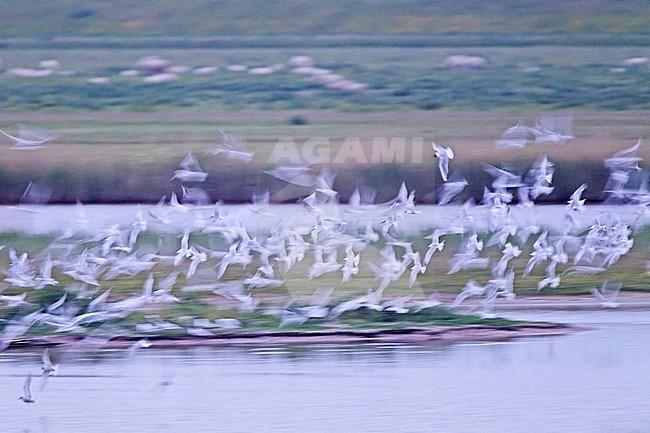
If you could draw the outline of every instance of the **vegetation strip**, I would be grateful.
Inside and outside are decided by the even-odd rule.
[[[216,36],[194,37],[189,36],[131,37],[62,37],[40,38],[0,38],[0,46],[7,48],[62,49],[97,48],[139,49],[144,48],[206,48],[213,49],[236,48],[341,48],[364,47],[410,47],[414,48],[437,47],[524,47],[537,46],[598,47],[623,46],[646,47],[650,42],[650,36],[643,34],[626,34],[622,35],[606,34],[560,35],[496,34],[423,35],[328,35],[254,36]]]
[[[407,343],[446,341],[444,342],[498,340],[539,336],[553,336],[562,335],[581,330],[580,328],[556,324],[527,324],[523,325],[497,326],[478,325],[457,327],[412,327],[397,329],[298,331],[228,332],[205,337],[184,335],[166,336],[146,336],[153,343],[151,348],[167,348],[205,346],[222,346],[284,344],[350,344],[376,342]],[[11,344],[12,348],[61,346],[81,343],[83,338],[71,336],[37,336],[18,339]],[[102,348],[125,348],[145,336],[118,336],[108,341]]]

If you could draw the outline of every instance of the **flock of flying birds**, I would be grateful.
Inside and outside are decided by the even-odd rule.
[[[0,295],[0,307],[28,307],[27,293],[55,288],[63,275],[69,282],[62,297],[47,307],[5,320],[0,338],[0,352],[25,335],[35,323],[46,327],[53,333],[86,335],[98,327],[110,327],[133,313],[182,302],[183,294],[198,292],[213,293],[241,312],[274,316],[282,326],[297,326],[315,319],[334,321],[348,311],[367,309],[398,314],[414,314],[428,308],[444,306],[434,293],[424,299],[413,294],[385,300],[383,291],[403,277],[412,289],[425,274],[433,257],[451,244],[461,243],[449,264],[449,275],[475,269],[490,269],[489,278],[481,283],[470,278],[449,308],[457,308],[473,297],[476,311],[485,317],[493,317],[496,298],[515,299],[515,278],[528,277],[536,269],[544,268],[544,276],[537,283],[537,290],[560,287],[564,274],[603,274],[633,247],[632,227],[616,213],[601,213],[590,225],[582,225],[576,216],[585,210],[584,192],[588,185],[581,185],[566,204],[563,229],[554,233],[535,221],[535,200],[553,191],[554,164],[544,154],[523,174],[485,164],[484,169],[493,177],[479,204],[471,200],[463,203],[461,215],[434,225],[425,249],[414,247],[414,239],[400,229],[416,213],[415,196],[403,183],[396,198],[384,203],[375,203],[375,192],[368,188],[357,188],[346,205],[340,204],[334,185],[335,174],[327,168],[314,175],[307,166],[284,166],[265,172],[283,181],[310,190],[300,201],[302,213],[265,232],[248,228],[240,212],[231,212],[220,202],[206,206],[207,194],[195,185],[205,181],[208,175],[190,152],[171,176],[183,184],[181,200],[174,193],[146,211],[140,207],[131,226],[124,227],[117,223],[98,232],[90,233],[83,205],[77,204],[77,216],[67,231],[34,258],[7,245],[10,262],[0,292],[11,288],[12,295]],[[284,286],[283,276],[306,258],[307,279],[316,280],[324,275],[339,275],[342,285],[352,286],[361,269],[361,256],[365,249],[364,257],[377,282],[366,294],[333,304],[334,287],[320,287],[305,305],[292,297],[283,306],[265,305],[263,289]],[[628,186],[633,173],[640,171],[639,143],[617,153],[604,161],[611,174],[605,192],[618,202],[636,206],[638,222],[649,213],[650,197],[645,176],[639,187]],[[451,148],[432,144],[443,183],[436,192],[438,205],[450,204],[468,183],[448,172],[455,155]],[[175,253],[166,255],[158,250],[140,250],[139,236],[155,226],[163,231],[180,214],[185,222]],[[232,329],[244,326],[239,320],[195,318],[185,330],[189,336],[212,336],[215,329]],[[148,273],[140,293],[110,299],[111,288],[104,288],[117,278],[129,278]],[[134,338],[184,328],[170,321],[155,320],[137,324],[127,330]],[[222,131],[223,143],[213,154],[247,163],[254,155],[239,146],[231,136]],[[617,307],[616,297],[621,285],[605,283],[592,291],[604,307]],[[272,215],[268,193],[258,195],[253,205],[244,210],[262,218]],[[520,256],[530,238],[533,248],[523,272],[509,263]],[[43,379],[58,370],[46,349],[43,355]],[[25,381],[22,402],[33,403],[30,373]],[[210,271],[212,282],[192,284],[197,271]],[[141,338],[129,350],[129,354],[152,344]],[[199,235],[218,241],[207,247],[193,240]],[[490,249],[500,252],[498,261],[485,252]],[[90,300],[83,309],[76,300],[83,298]],[[509,131],[496,144],[503,147]],[[561,273],[556,267],[570,263]],[[227,273],[234,267],[243,271]]]

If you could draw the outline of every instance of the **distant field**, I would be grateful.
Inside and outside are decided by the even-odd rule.
[[[192,111],[215,110],[221,111],[323,109],[345,111],[396,111],[448,109],[459,110],[503,110],[512,112],[525,109],[552,110],[566,109],[625,110],[650,109],[650,68],[647,64],[636,67],[622,67],[624,60],[633,57],[650,57],[648,45],[637,47],[551,46],[517,47],[398,48],[376,47],[245,49],[173,49],[169,48],[125,49],[6,49],[0,51],[4,71],[16,68],[36,68],[41,60],[56,59],[70,76],[56,75],[39,78],[21,78],[5,74],[0,75],[0,108],[3,112],[46,111]],[[208,66],[219,68],[215,73],[207,75],[180,73],[174,81],[157,84],[143,83],[145,73],[135,77],[119,76],[120,72],[135,68],[138,59],[148,55],[158,55],[169,61],[170,66],[184,66],[190,69]],[[305,75],[290,73],[285,62],[293,55],[310,55],[316,66],[344,79],[363,84],[365,88],[359,91],[346,91],[329,88]],[[488,66],[479,70],[451,70],[443,63],[449,55],[460,55],[485,57]],[[226,66],[234,64],[255,67],[274,66],[278,71],[267,75],[227,71]],[[89,84],[88,79],[105,78],[106,84]]]
[[[467,194],[481,196],[483,186],[491,179],[482,170],[481,161],[499,165],[516,163],[523,170],[538,156],[546,152],[557,167],[554,183],[557,189],[550,200],[563,201],[584,181],[590,186],[584,196],[599,201],[607,174],[602,162],[603,158],[636,143],[639,136],[650,136],[649,112],[645,111],[611,112],[577,111],[573,113],[574,133],[578,138],[564,146],[531,146],[523,150],[495,150],[494,142],[506,128],[512,126],[520,119],[531,124],[537,112],[479,112],[427,111],[364,113],[345,113],[319,110],[278,111],[129,113],[107,112],[69,114],[29,113],[0,114],[0,124],[11,133],[19,122],[50,128],[61,136],[38,151],[12,151],[7,140],[0,140],[0,202],[16,203],[29,181],[54,186],[52,200],[56,202],[73,202],[78,198],[85,202],[154,202],[174,190],[180,193],[180,183],[171,179],[173,171],[189,151],[194,153],[209,176],[203,186],[214,200],[248,201],[255,190],[280,188],[282,184],[260,171],[275,166],[272,156],[281,139],[291,138],[300,152],[311,137],[325,137],[328,144],[318,146],[330,154],[329,162],[339,174],[335,185],[345,200],[356,185],[370,185],[380,190],[378,199],[385,200],[395,195],[402,180],[417,190],[420,201],[441,182],[430,145],[431,140],[454,148],[457,156],[450,167],[461,171],[470,182]],[[219,132],[221,128],[245,138],[256,158],[248,165],[226,160],[209,152],[220,142]],[[406,139],[405,161],[372,161],[372,141],[378,137]],[[346,139],[358,139],[364,155],[334,163]],[[420,138],[422,143],[422,159],[412,160],[412,144]],[[308,120],[309,125],[290,125],[289,121],[294,115]],[[648,160],[650,151],[644,143],[639,154]]]
[[[558,33],[647,33],[650,26],[650,4],[644,0],[609,1],[605,0],[586,0],[533,2],[524,0],[498,0],[484,1],[462,0],[444,0],[428,1],[406,0],[373,1],[328,0],[276,1],[269,5],[257,0],[202,0],[141,2],[132,0],[113,2],[97,0],[82,2],[66,0],[53,0],[46,2],[35,0],[23,0],[0,10],[0,36],[23,37],[119,35],[126,36],[197,35],[376,34],[515,33],[553,34]]]

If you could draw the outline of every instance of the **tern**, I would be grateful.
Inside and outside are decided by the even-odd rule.
[[[465,286],[461,292],[456,298],[452,305],[448,308],[452,309],[457,307],[468,298],[474,296],[481,296],[486,294],[488,289],[489,289],[490,285],[479,285],[476,281],[472,279]]]
[[[603,308],[617,308],[621,305],[616,300],[621,288],[621,284],[609,285],[605,282],[600,289],[595,288],[591,290],[596,299],[598,300]]]
[[[57,136],[51,132],[43,129],[40,129],[23,125],[19,125],[19,132],[18,136],[11,135],[0,129],[0,133],[4,135],[13,141],[12,149],[19,150],[33,150],[42,148],[46,142],[57,138]]]
[[[604,166],[612,170],[640,170],[638,163],[644,159],[635,155],[636,151],[639,149],[641,142],[641,138],[639,138],[636,144],[628,148],[617,152],[610,158],[605,159]]]
[[[42,368],[43,373],[42,374],[42,380],[40,388],[41,393],[45,389],[49,376],[52,375],[56,376],[58,372],[58,365],[53,365],[50,358],[49,353],[49,349],[46,348],[42,356],[43,365]]]
[[[442,251],[445,245],[445,241],[440,241],[439,237],[442,235],[439,229],[435,229],[431,235],[425,237],[425,239],[430,239],[431,243],[428,245],[428,249],[425,255],[423,265],[426,266],[430,261],[432,257],[436,251]]]
[[[213,155],[224,155],[227,159],[239,161],[244,163],[248,163],[254,158],[254,153],[247,151],[245,143],[236,137],[221,130],[220,133],[222,137],[222,146],[215,148],[212,152]]]
[[[50,358],[49,353],[49,349],[46,348],[43,353],[42,358],[43,364],[42,368],[43,374],[46,377],[53,373],[55,376],[58,370],[58,365],[53,365]]]
[[[21,400],[26,403],[35,403],[35,401],[32,397],[31,388],[32,377],[30,372],[28,375],[23,386],[23,396],[22,396],[17,399]]]
[[[16,307],[18,306],[27,304],[25,301],[27,294],[26,292],[19,295],[0,295],[0,301],[2,301],[6,302],[6,306],[10,308]]]
[[[564,135],[547,129],[542,126],[539,126],[535,128],[530,128],[530,130],[534,136],[533,143],[538,144],[563,144],[570,140],[576,137],[572,135]]]
[[[566,205],[567,210],[577,212],[584,212],[585,208],[584,206],[585,200],[581,198],[583,191],[587,188],[587,184],[582,184],[571,196],[567,206]]]
[[[185,182],[203,182],[207,179],[208,175],[206,172],[204,172],[196,159],[190,152],[182,161],[179,165],[180,169],[176,170],[173,175],[172,180],[176,179]]]
[[[439,307],[443,303],[437,299],[437,293],[434,292],[425,299],[420,301],[417,300],[413,302],[415,307],[412,313],[417,313],[425,309]]]
[[[445,183],[448,179],[449,167],[449,161],[454,159],[454,153],[451,147],[444,147],[440,146],[433,142],[432,145],[435,155],[439,160],[438,162],[440,173],[442,178]]]
[[[316,177],[310,173],[310,167],[307,165],[298,165],[294,166],[280,166],[274,169],[263,171],[263,172],[283,181],[297,186],[306,188],[313,187],[316,181]]]
[[[129,358],[133,358],[136,352],[140,349],[144,349],[148,348],[152,346],[152,343],[146,338],[144,338],[137,341],[133,344],[127,349],[128,356]]]
[[[444,205],[449,203],[468,186],[467,180],[463,177],[454,172],[451,176],[437,191],[437,201],[438,205]]]
[[[495,147],[500,148],[524,148],[532,139],[533,135],[530,128],[526,126],[520,121],[516,125],[505,130],[499,139],[495,143]]]

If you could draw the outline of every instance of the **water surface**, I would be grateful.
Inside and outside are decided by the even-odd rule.
[[[122,227],[128,227],[135,221],[137,212],[141,209],[154,230],[180,230],[195,224],[206,224],[214,210],[213,206],[198,207],[190,211],[180,211],[167,206],[163,210],[170,221],[168,225],[159,224],[149,216],[149,211],[156,206],[150,205],[84,205],[83,209],[88,221],[85,230],[89,233],[95,234],[117,222]],[[73,224],[79,212],[75,205],[34,205],[32,206],[0,206],[0,232],[22,232],[32,234],[42,234],[64,232]],[[251,205],[226,205],[221,208],[223,213],[241,221],[250,230],[268,230],[275,227],[280,223],[290,227],[294,225],[304,225],[311,226],[317,224],[314,215],[307,212],[302,205],[273,205],[263,208],[263,212],[253,212]],[[417,233],[435,226],[446,224],[463,213],[462,206],[452,205],[442,206],[418,205],[418,214],[406,216],[404,222],[399,225],[399,230],[409,233]],[[512,206],[512,214],[515,220],[538,224],[557,230],[563,229],[566,223],[563,218],[567,207],[563,205],[539,205],[530,210]],[[596,217],[605,212],[610,212],[619,216],[624,221],[629,223],[635,220],[637,207],[633,206],[588,205],[582,213],[573,214],[583,227],[591,225]],[[339,215],[346,219],[346,204],[330,208],[332,215]],[[364,218],[374,215],[377,221],[381,221],[384,216],[380,210],[374,211],[370,210],[362,214]],[[472,214],[477,216],[486,214],[485,209],[476,209]],[[354,221],[361,217],[357,211],[347,217]],[[475,218],[478,225],[487,218]],[[648,223],[648,217],[644,217],[642,223]]]
[[[512,318],[551,320],[580,324],[593,330],[557,337],[526,338],[505,342],[468,343],[449,345],[385,345],[239,348],[172,350],[145,350],[130,359],[121,352],[110,351],[83,355],[52,352],[61,363],[60,377],[51,377],[44,391],[39,393],[40,378],[33,380],[36,403],[30,406],[18,400],[26,372],[39,373],[40,351],[0,353],[0,414],[3,432],[284,432],[291,431],[436,432],[645,432],[650,424],[650,372],[650,311],[599,311],[579,312],[523,311],[507,313]]]

